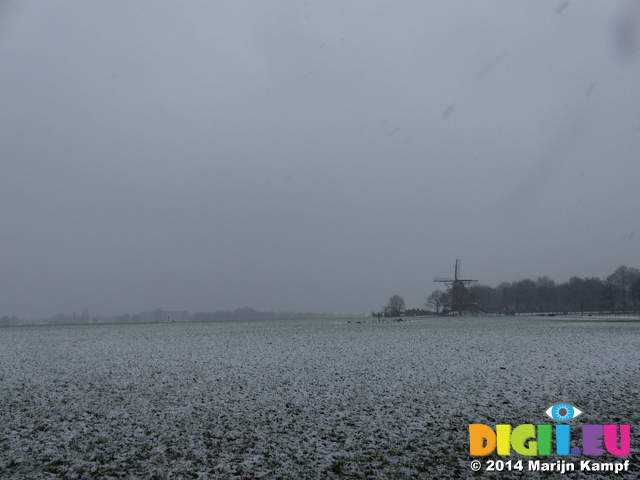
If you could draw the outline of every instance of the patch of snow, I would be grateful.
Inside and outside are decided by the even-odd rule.
[[[543,412],[552,402],[568,401],[584,411],[581,423],[632,423],[632,465],[638,473],[638,390],[640,383],[639,323],[583,321],[579,319],[530,317],[426,318],[401,322],[360,323],[332,320],[16,327],[0,328],[0,477],[29,478],[277,478],[475,478],[468,466],[468,423],[550,423]]]

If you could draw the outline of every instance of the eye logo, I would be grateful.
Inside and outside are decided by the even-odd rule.
[[[549,407],[545,412],[549,417],[558,422],[567,422],[576,418],[580,416],[583,412],[578,408],[566,403],[558,403]]]

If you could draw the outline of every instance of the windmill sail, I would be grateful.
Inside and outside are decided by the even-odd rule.
[[[458,312],[461,316],[463,311],[477,311],[478,307],[477,303],[473,302],[467,291],[468,286],[473,282],[477,282],[477,280],[469,279],[461,279],[461,259],[456,259],[454,270],[454,279],[434,277],[434,282],[439,282],[444,283],[448,290],[450,298],[450,302],[444,307],[448,307],[450,312],[454,313]]]

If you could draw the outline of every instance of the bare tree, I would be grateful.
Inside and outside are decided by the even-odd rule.
[[[440,309],[446,302],[446,295],[443,291],[439,290],[435,290],[427,297],[425,303],[425,307],[435,309],[435,313],[440,313]]]
[[[395,316],[399,315],[401,311],[404,311],[406,307],[404,299],[400,295],[394,294],[396,295],[391,296],[388,303],[388,311],[391,316]]]
[[[498,312],[502,311],[502,303],[500,293],[497,289],[484,285],[474,284],[469,287],[469,293],[472,299],[472,301],[477,303],[479,311],[488,312]]]
[[[513,292],[512,293],[515,304],[515,312],[519,313],[522,312],[530,313],[536,310],[535,305],[535,299],[536,285],[534,281],[530,279],[523,279],[512,283]]]
[[[612,292],[617,308],[626,311],[633,301],[632,286],[638,277],[640,279],[640,270],[622,265],[615,270],[614,273],[607,277],[606,282],[613,291]]]
[[[630,289],[630,295],[636,309],[640,306],[640,275],[639,275],[632,281]]]
[[[537,278],[536,283],[535,281],[536,291],[537,308],[541,307],[547,312],[554,310],[556,301],[556,294],[557,290],[555,281],[547,276],[542,276]]]

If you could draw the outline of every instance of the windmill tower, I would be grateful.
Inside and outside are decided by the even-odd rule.
[[[445,284],[450,293],[450,303],[446,304],[445,307],[454,314],[457,312],[461,315],[463,311],[476,311],[478,307],[477,303],[473,302],[468,298],[467,291],[469,285],[479,280],[467,279],[461,279],[457,277],[461,274],[461,263],[460,259],[456,259],[454,274],[454,278],[442,278],[438,277],[434,278],[434,282],[440,282]]]

